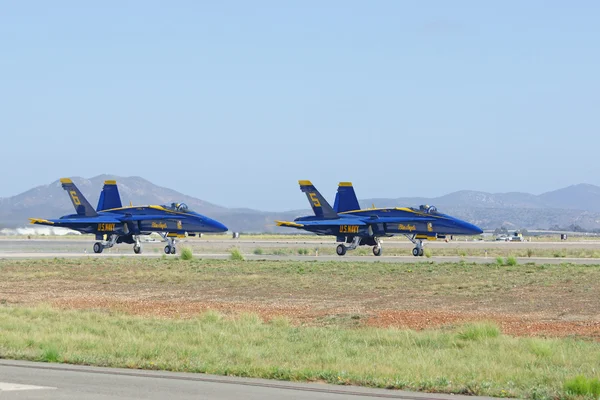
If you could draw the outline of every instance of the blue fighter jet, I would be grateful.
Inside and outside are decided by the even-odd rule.
[[[329,235],[336,236],[337,242],[341,242],[336,249],[337,255],[344,256],[348,250],[353,250],[362,245],[373,246],[373,253],[376,257],[382,254],[381,237],[389,237],[400,234],[405,235],[415,246],[412,252],[414,256],[424,256],[423,245],[425,240],[443,239],[447,235],[477,235],[483,233],[480,228],[472,224],[439,212],[432,206],[421,206],[417,208],[382,208],[362,209],[361,210],[351,182],[340,182],[333,209],[310,181],[299,180],[300,188],[307,196],[315,215],[296,218],[293,222],[281,221],[275,221],[278,226],[297,228],[321,235]]]
[[[117,243],[123,243],[134,244],[133,249],[136,254],[140,254],[142,250],[140,239],[140,235],[148,235],[154,232],[158,233],[167,243],[163,251],[167,254],[176,254],[175,239],[202,233],[214,233],[227,231],[227,227],[216,221],[192,211],[183,203],[173,203],[169,205],[132,206],[126,207],[122,206],[117,186],[114,180],[105,180],[96,211],[71,180],[67,178],[60,179],[62,186],[67,192],[76,210],[76,214],[67,215],[57,219],[45,220],[47,219],[30,218],[31,224],[37,224],[68,228],[82,233],[95,234],[97,241],[93,247],[94,253],[100,253],[106,248],[111,248]]]

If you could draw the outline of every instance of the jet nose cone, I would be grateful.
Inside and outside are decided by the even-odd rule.
[[[469,233],[466,234],[471,235],[478,235],[483,233],[482,229],[475,225],[467,222],[463,222],[463,229]]]
[[[226,226],[219,222],[214,220],[211,220],[210,223],[210,227],[212,228],[213,232],[224,232],[228,231],[228,228]]]

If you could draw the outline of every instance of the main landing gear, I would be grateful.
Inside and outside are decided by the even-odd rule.
[[[100,254],[105,248],[109,248],[113,247],[116,242],[119,236],[115,234],[111,234],[108,241],[104,242],[99,241],[99,242],[94,243],[93,249],[94,253]]]
[[[413,256],[418,257],[418,256],[422,256],[424,255],[423,242],[421,239],[416,239],[416,235],[406,235],[407,238],[416,246],[412,251]]]
[[[354,250],[359,246],[362,239],[361,237],[355,236],[349,246],[345,246],[343,243],[338,245],[336,248],[337,255],[341,256],[345,255],[348,250]],[[373,247],[373,254],[376,256],[380,256],[382,253],[382,247],[379,238],[374,238],[375,243],[376,243]]]
[[[94,243],[93,248],[94,253],[101,254],[105,248],[112,248],[119,238],[119,236],[115,234],[109,235],[109,240],[105,242],[101,241]],[[135,241],[133,248],[134,254],[141,254],[142,252],[141,242],[139,236],[135,235],[133,237]]]
[[[142,249],[140,241],[139,236],[135,236],[135,243],[133,247],[133,250],[135,254],[140,254],[142,253]]]

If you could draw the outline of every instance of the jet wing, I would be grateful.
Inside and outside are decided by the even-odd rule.
[[[377,217],[375,218],[365,217],[360,219],[367,224],[386,223],[404,223],[427,222],[434,222],[440,220],[435,218],[419,217],[415,218],[407,217]]]
[[[142,221],[149,220],[180,220],[177,215],[151,215],[145,214],[147,215],[127,215],[119,219],[122,222]]]
[[[368,224],[364,222],[359,219],[342,218],[344,219],[326,220],[310,220],[295,222],[279,221],[275,221],[278,226],[288,227],[301,228],[309,226],[337,226],[344,225],[365,226]]]

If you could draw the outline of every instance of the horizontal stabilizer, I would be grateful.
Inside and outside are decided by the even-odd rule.
[[[50,225],[54,225],[54,222],[45,219],[33,218],[29,218],[30,223],[33,224]]]
[[[299,228],[301,228],[305,225],[299,223],[283,221],[275,221],[277,226],[290,227]]]
[[[97,217],[84,217],[62,218],[58,219],[50,220],[35,218],[29,218],[31,224],[48,225],[58,227],[66,226],[67,227],[74,227],[78,225],[85,226],[96,224],[118,224],[122,222],[117,219],[101,216]]]

